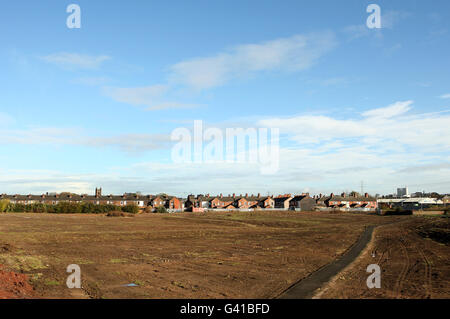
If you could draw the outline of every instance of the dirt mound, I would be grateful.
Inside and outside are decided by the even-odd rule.
[[[26,298],[31,296],[33,292],[33,288],[28,281],[28,276],[24,274],[20,274],[13,272],[5,271],[0,264],[0,299],[7,299]]]
[[[435,218],[437,219],[428,220],[428,222],[421,225],[416,228],[418,235],[424,238],[428,238],[434,241],[444,244],[449,245],[450,241],[450,220],[447,218]]]

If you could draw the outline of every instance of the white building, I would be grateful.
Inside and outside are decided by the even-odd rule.
[[[401,198],[404,197],[410,197],[408,189],[408,187],[403,187],[405,188],[397,188],[397,197]]]

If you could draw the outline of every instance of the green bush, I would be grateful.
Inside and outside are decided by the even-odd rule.
[[[11,204],[10,202],[5,210],[7,212],[15,212],[20,213],[24,212],[35,213],[68,214],[80,213],[87,214],[102,214],[107,213],[113,211],[121,211],[125,209],[124,211],[132,213],[136,211],[134,208],[128,207],[123,207],[123,208],[119,206],[102,204],[98,205],[88,202],[79,203],[71,202],[60,202],[56,205],[39,203],[29,204]],[[138,212],[140,210],[136,207]]]
[[[155,211],[155,213],[168,213],[167,209],[165,207],[159,206],[161,207],[157,207]]]
[[[10,204],[9,200],[0,200],[0,213],[6,212]]]
[[[133,214],[138,214],[140,211],[139,207],[135,205],[128,205],[123,207],[122,206],[122,211],[125,212]]]

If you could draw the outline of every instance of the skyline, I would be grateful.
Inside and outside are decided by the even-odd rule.
[[[2,45],[0,52],[0,141],[3,151],[0,157],[0,193],[40,194],[50,192],[90,193],[99,185],[107,193],[118,194],[139,191],[146,194],[165,193],[181,196],[205,193],[325,193],[360,190],[361,180],[368,193],[389,194],[406,185],[411,192],[427,190],[448,193],[450,189],[450,80],[448,76],[450,43],[450,3],[443,1],[428,3],[421,1],[346,1],[345,7],[331,1],[312,3],[293,1],[278,3],[267,1],[197,1],[194,5],[175,0],[171,4],[131,2],[126,4],[81,0],[57,3],[50,1],[6,3],[0,13]],[[279,170],[274,175],[262,175],[258,166],[250,163],[173,163],[171,133],[178,127],[190,129],[200,119],[207,128],[280,128]],[[368,29],[366,6],[375,2],[381,7],[382,29]],[[66,7],[72,3],[81,6],[81,29],[68,29]]]

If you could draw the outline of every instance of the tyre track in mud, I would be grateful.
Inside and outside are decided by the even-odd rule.
[[[407,263],[404,263],[401,271],[398,277],[394,286],[394,298],[400,298],[401,296],[401,289],[406,278],[406,276],[410,268],[410,260],[406,245],[403,243],[403,239],[401,239],[397,242],[399,242],[402,250],[403,251],[406,262]]]
[[[356,260],[356,259],[366,247],[372,238],[373,231],[377,226],[370,225],[366,227],[354,245],[344,254],[325,266],[312,273],[308,276],[292,285],[277,297],[279,299],[309,299],[313,297],[316,290],[328,282],[350,264]]]

